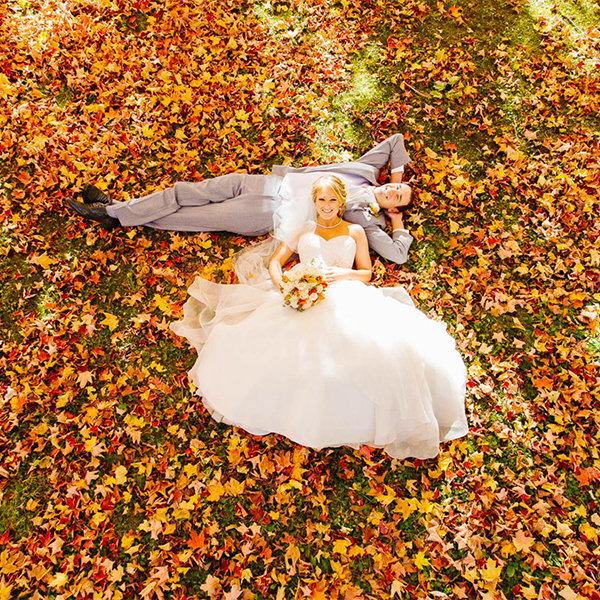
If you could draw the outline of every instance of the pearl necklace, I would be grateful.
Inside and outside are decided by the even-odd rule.
[[[331,226],[329,226],[323,225],[317,222],[316,224],[321,227],[325,229],[332,229],[336,227],[342,222],[342,218],[340,218],[338,222],[335,224]]]

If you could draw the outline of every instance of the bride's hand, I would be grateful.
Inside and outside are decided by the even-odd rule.
[[[331,283],[332,282],[343,278],[347,275],[348,269],[337,267],[326,267],[324,270],[324,278],[327,283]]]

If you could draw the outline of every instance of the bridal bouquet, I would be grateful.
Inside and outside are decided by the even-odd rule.
[[[327,287],[327,283],[324,279],[322,269],[314,264],[306,264],[300,263],[283,273],[281,288],[284,300],[284,304],[300,311],[305,310],[317,304],[325,298],[325,290]]]

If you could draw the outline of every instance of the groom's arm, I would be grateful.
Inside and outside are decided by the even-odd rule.
[[[386,233],[382,227],[383,221],[381,215],[378,219],[361,209],[354,209],[349,207],[344,214],[344,219],[353,223],[357,223],[363,227],[367,236],[369,247],[384,258],[398,264],[403,264],[407,259],[409,249],[413,240],[412,236],[404,227],[402,221],[402,213],[397,213],[389,216],[394,229],[391,236]]]
[[[402,183],[404,175],[404,167],[402,167],[397,170],[392,172],[390,176],[390,182],[393,183]]]
[[[398,264],[402,264],[406,262],[408,257],[408,252],[413,240],[411,234],[405,229],[394,229],[391,237],[377,225],[372,225],[365,228],[370,248],[384,258],[390,261]]]
[[[391,136],[377,145],[359,158],[356,162],[361,162],[370,165],[379,171],[389,163],[391,172],[391,182],[401,182],[403,176],[404,168],[411,160],[405,148],[403,135],[398,133]]]

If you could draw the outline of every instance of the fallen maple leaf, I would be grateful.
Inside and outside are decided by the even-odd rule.
[[[518,551],[528,551],[535,539],[527,536],[523,531],[524,530],[519,530],[515,535],[512,540],[515,547]]]
[[[422,569],[431,564],[429,560],[425,555],[425,551],[420,551],[415,555],[414,562],[418,569]]]
[[[569,585],[566,585],[560,592],[559,590],[559,595],[565,600],[578,600],[579,597],[577,593],[575,593]]]
[[[13,587],[14,587],[13,584],[7,584],[3,578],[0,582],[0,600],[10,600]]]
[[[484,581],[491,584],[495,585],[498,581],[500,577],[502,571],[502,567],[498,565],[494,559],[490,558],[486,562],[485,568],[479,570],[479,577]]]
[[[223,596],[223,600],[236,600],[240,597],[241,593],[241,591],[237,584],[233,584],[229,592],[225,593]]]
[[[77,383],[79,384],[80,388],[83,388],[87,386],[92,381],[93,377],[93,373],[89,371],[85,371],[80,373],[77,378]]]
[[[116,316],[106,312],[104,312],[105,317],[100,323],[101,325],[105,325],[108,327],[110,331],[114,331],[118,325],[118,319]]]
[[[222,482],[218,481],[214,483],[209,485],[208,484],[207,489],[209,493],[206,499],[210,502],[215,502],[219,500],[225,493],[225,487],[220,483]]]
[[[204,548],[206,543],[205,540],[205,535],[203,530],[199,534],[192,530],[190,533],[190,536],[187,542],[188,547],[193,550],[200,549]]]
[[[119,465],[115,470],[114,477],[115,475],[115,480],[117,485],[123,485],[127,480],[127,468],[121,465]]]

